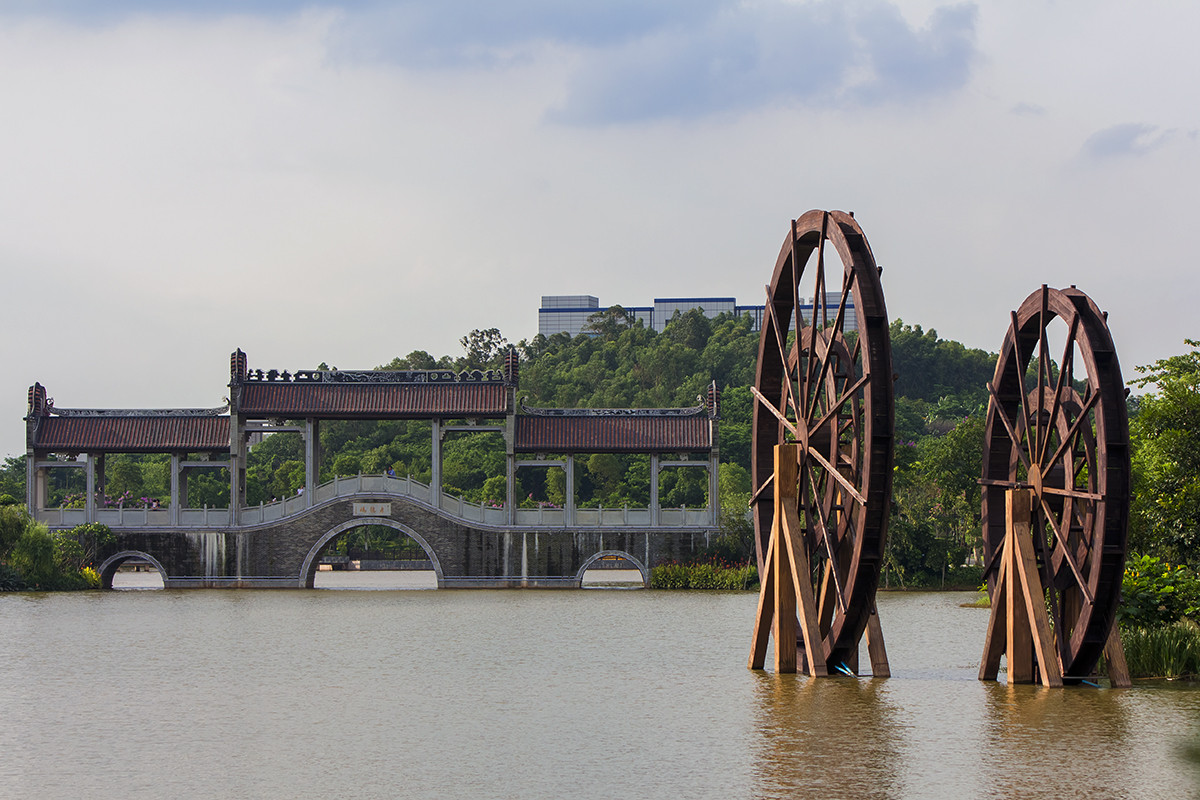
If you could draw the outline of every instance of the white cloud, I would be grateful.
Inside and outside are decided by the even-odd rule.
[[[57,16],[0,16],[0,156],[5,181],[0,185],[1,353],[10,377],[0,408],[0,455],[21,451],[25,389],[37,379],[65,406],[212,406],[225,394],[228,353],[240,345],[256,366],[297,369],[325,361],[348,369],[374,366],[415,349],[457,354],[458,338],[473,328],[499,327],[512,341],[534,334],[539,294],[592,293],[606,303],[642,304],[681,292],[759,302],[789,219],[815,207],[855,210],[882,264],[889,312],[975,346],[998,347],[1008,311],[1042,283],[1080,285],[1108,309],[1126,370],[1177,351],[1193,330],[1190,224],[1200,206],[1194,131],[1200,126],[1185,78],[1198,70],[1193,13],[1151,2],[1134,16],[1105,1],[1085,15],[1069,4],[979,2],[974,12],[928,0],[898,3],[721,3],[693,13],[662,3],[602,23],[526,5],[521,25],[489,35],[488,22],[444,39],[446,15],[425,26],[441,60],[350,58],[347,24],[375,13],[373,3],[297,11],[295,4],[259,4],[248,14],[135,11],[98,20],[74,17],[65,3]],[[1084,143],[1103,130],[1097,152],[1140,151],[1136,158],[1079,158]],[[1131,120],[1146,128],[1111,132]]]

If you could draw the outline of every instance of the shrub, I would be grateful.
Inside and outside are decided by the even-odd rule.
[[[1128,627],[1147,627],[1167,625],[1196,614],[1200,609],[1200,579],[1189,569],[1181,565],[1172,566],[1152,556],[1134,556],[1127,563],[1122,584],[1122,603],[1118,610],[1118,621]]]
[[[1147,627],[1136,626],[1122,629],[1122,641],[1130,675],[1139,678],[1176,678],[1200,675],[1200,625],[1185,619],[1166,625]]]
[[[706,560],[689,563],[670,563],[651,568],[651,588],[675,589],[744,590],[757,588],[758,579],[757,568],[752,564],[733,564],[717,558],[710,558]]]

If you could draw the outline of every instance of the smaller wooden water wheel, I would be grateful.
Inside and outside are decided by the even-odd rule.
[[[756,372],[752,443],[753,514],[762,587],[750,668],[762,668],[769,634],[775,637],[777,672],[796,671],[796,614],[803,637],[800,665],[815,675],[856,671],[859,642],[867,629],[874,675],[887,675],[887,661],[875,611],[875,596],[884,550],[891,493],[894,415],[890,340],[879,270],[863,232],[851,214],[815,210],[795,221],[781,249],[767,293]],[[825,243],[829,241],[840,260],[831,268],[825,260]]]
[[[1029,583],[1028,611],[1047,610],[1051,637],[1038,665],[1044,682],[1056,671],[1067,684],[1089,677],[1108,646],[1110,672],[1116,684],[1121,677],[1110,670],[1124,661],[1114,626],[1125,562],[1130,480],[1129,438],[1124,383],[1105,315],[1088,296],[1074,287],[1058,290],[1042,286],[1013,311],[991,384],[983,454],[982,513],[986,572],[993,597],[993,613],[980,678],[995,678],[1001,651],[1012,646],[1012,635],[993,629],[1005,614],[1026,614],[1020,605],[997,609],[997,584],[1012,523],[1008,509],[1014,490],[1025,490],[1022,537],[1013,551],[1019,554],[1030,538],[1029,569],[1019,575]],[[1033,679],[1032,671],[1009,651],[1009,682]]]

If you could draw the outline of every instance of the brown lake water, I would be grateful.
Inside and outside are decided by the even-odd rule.
[[[894,677],[886,680],[782,676],[745,669],[756,595],[643,591],[269,591],[187,590],[0,595],[0,797],[495,798],[1056,797],[1172,798],[1198,795],[1200,773],[1184,756],[1184,747],[1200,740],[1200,691],[1177,684],[1140,685],[1128,690],[1012,688],[975,680],[988,611],[958,607],[972,594],[881,593],[878,601]]]

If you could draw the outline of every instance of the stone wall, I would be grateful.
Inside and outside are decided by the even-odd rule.
[[[204,532],[178,529],[123,531],[114,529],[117,544],[102,556],[108,584],[123,554],[145,553],[163,565],[167,587],[309,587],[318,562],[316,547],[361,524],[387,525],[407,533],[430,550],[441,587],[575,586],[581,568],[600,553],[625,553],[647,569],[667,561],[687,559],[705,546],[712,531],[690,529],[650,531],[624,528],[546,529],[486,529],[474,527],[413,501],[391,497],[339,499],[283,521],[254,527]],[[354,517],[354,502],[390,503],[391,513],[385,517]]]

